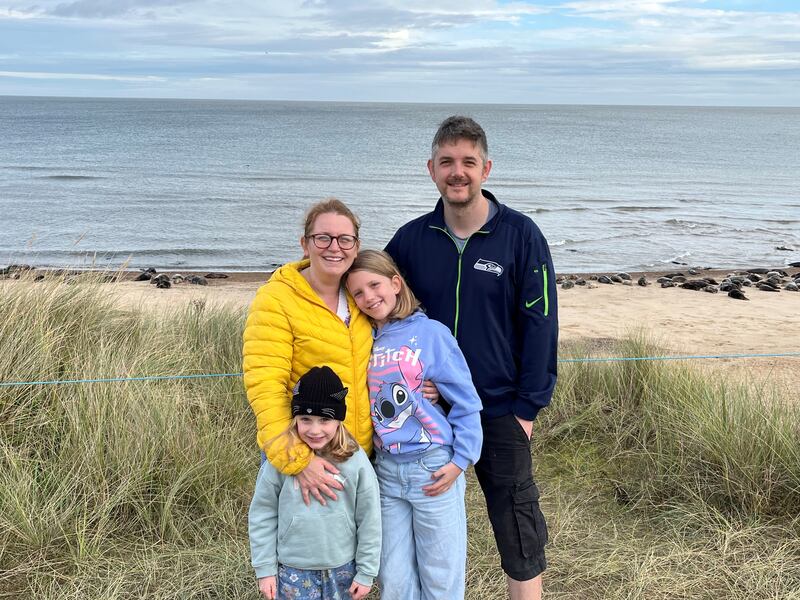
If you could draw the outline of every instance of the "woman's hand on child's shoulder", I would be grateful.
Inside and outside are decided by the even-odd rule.
[[[340,490],[344,489],[342,484],[332,476],[339,473],[339,470],[330,462],[316,455],[314,455],[309,463],[303,471],[296,475],[296,479],[300,486],[304,502],[308,507],[310,504],[310,497],[313,496],[321,505],[326,505],[325,495],[333,500],[337,500],[337,496],[333,490]]]
[[[438,389],[432,380],[427,379],[423,381],[421,389],[422,396],[433,404],[437,403],[440,397],[439,391]]]
[[[436,496],[448,491],[458,477],[464,471],[454,463],[450,462],[432,474],[431,478],[436,482],[422,488],[426,496]]]
[[[360,584],[355,581],[353,581],[349,589],[349,591],[353,600],[361,600],[367,596],[372,586],[368,586]]]
[[[259,590],[264,597],[269,600],[275,600],[277,588],[276,576],[267,576],[269,577],[258,578],[258,584]]]

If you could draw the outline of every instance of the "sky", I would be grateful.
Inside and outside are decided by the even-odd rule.
[[[0,0],[0,95],[185,98],[396,102],[539,104],[617,104],[723,106],[800,106],[800,1],[699,0],[581,0],[575,1],[417,0]]]

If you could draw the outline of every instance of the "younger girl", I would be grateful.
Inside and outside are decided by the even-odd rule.
[[[382,600],[459,599],[464,597],[466,552],[466,521],[464,501],[464,469],[479,458],[482,441],[480,416],[481,404],[462,353],[447,327],[426,317],[389,256],[383,252],[366,250],[360,253],[345,276],[346,284],[358,307],[372,320],[374,341],[368,372],[371,412],[375,432],[376,472],[379,480],[384,544],[381,553],[380,579]],[[421,395],[421,385],[424,379],[431,379],[451,409],[446,415],[440,404],[433,405]]]
[[[292,421],[290,427],[277,439],[291,452],[292,446],[302,441],[315,453],[336,464],[339,471],[335,477],[344,486],[336,502],[305,504],[296,477],[282,474],[268,461],[261,465],[249,514],[249,531],[252,559],[260,590],[265,598],[319,599],[326,600],[362,599],[368,594],[378,570],[381,541],[380,509],[377,480],[367,455],[342,424],[346,414],[345,397],[348,391],[330,367],[312,367],[299,380],[291,402]]]

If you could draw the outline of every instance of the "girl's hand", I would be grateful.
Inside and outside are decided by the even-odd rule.
[[[353,600],[360,600],[366,597],[370,590],[372,586],[366,586],[353,581],[349,589],[349,592]]]
[[[431,478],[436,482],[422,488],[426,496],[436,496],[448,491],[458,477],[463,472],[460,467],[450,462],[432,474]]]
[[[261,593],[266,599],[271,600],[275,600],[276,596],[276,576],[267,576],[269,577],[258,578],[258,586]]]
[[[421,388],[422,396],[428,400],[433,404],[437,403],[440,397],[439,390],[435,385],[432,380],[424,380]]]
[[[328,496],[331,500],[337,500],[337,496],[333,490],[343,490],[343,485],[332,477],[340,471],[326,460],[314,455],[309,463],[303,471],[296,475],[296,479],[300,486],[302,493],[304,503],[310,507],[310,496],[313,496],[323,506],[327,505],[324,496]]]

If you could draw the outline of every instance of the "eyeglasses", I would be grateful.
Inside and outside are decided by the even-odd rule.
[[[306,236],[306,239],[311,238],[315,246],[319,249],[326,249],[330,247],[335,239],[340,249],[344,250],[348,250],[353,248],[358,240],[357,236],[347,235],[332,236],[328,234],[312,234]]]

